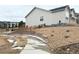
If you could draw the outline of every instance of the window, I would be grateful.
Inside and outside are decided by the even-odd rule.
[[[43,21],[44,19],[44,17],[42,15],[40,18],[40,21]]]
[[[65,18],[68,20],[68,17]]]

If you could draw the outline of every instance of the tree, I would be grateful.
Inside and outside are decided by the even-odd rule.
[[[23,26],[24,25],[26,24],[22,21],[19,22],[19,27]]]

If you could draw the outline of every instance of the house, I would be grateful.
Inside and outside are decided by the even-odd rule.
[[[0,21],[0,28],[13,28],[18,27],[19,23],[20,22],[14,22],[4,21]]]
[[[42,24],[49,25],[62,23],[69,24],[77,24],[76,20],[77,18],[76,17],[75,10],[74,9],[70,9],[69,5],[67,5],[65,6],[59,7],[54,9],[48,10],[43,9],[36,7],[33,8],[25,17],[26,23],[26,27],[27,25],[30,26],[37,26]]]

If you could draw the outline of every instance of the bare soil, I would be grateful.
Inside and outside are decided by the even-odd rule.
[[[70,53],[71,54],[71,53],[78,53],[79,50],[78,50],[79,49],[78,46],[79,46],[79,27],[76,27],[76,26],[73,27],[73,26],[71,27],[71,26],[67,26],[67,27],[46,27],[46,28],[37,28],[37,29],[33,29],[32,31],[34,31],[35,33],[38,33],[41,34],[43,37],[46,37],[47,39],[46,41],[49,41],[47,42],[48,48],[50,50],[51,53],[60,53],[61,54],[61,53],[68,53],[68,54]],[[25,29],[24,30],[22,29],[22,31],[21,31],[21,29],[14,32],[14,33],[19,33],[22,32],[22,33],[28,32],[28,31],[25,31]],[[8,50],[9,47],[8,47],[7,50],[4,49],[6,51],[8,50],[10,54],[11,53],[10,51],[12,51],[13,54],[13,51],[17,51],[17,50]],[[20,37],[18,39],[20,39]],[[19,41],[17,40],[19,42]],[[20,41],[22,41],[20,40]],[[5,44],[6,45],[6,44]],[[10,45],[10,44],[9,45]],[[20,44],[19,44],[20,45]],[[10,48],[11,49],[11,48]],[[0,51],[1,51],[1,50]],[[14,53],[15,53],[15,52]]]
[[[77,26],[73,27],[67,26],[69,27],[49,27],[36,29],[34,31],[37,33],[39,33],[45,37],[47,37],[48,43],[47,44],[49,48],[50,51],[52,51],[57,48],[63,46],[69,45],[72,44],[79,43],[79,27],[75,27]]]
[[[66,46],[59,47],[53,50],[52,53],[59,54],[79,54],[79,43],[75,43],[75,44],[66,45]]]
[[[7,40],[8,38],[7,36],[0,36],[0,54],[17,54],[20,53],[22,51],[22,49],[12,49],[12,44]],[[16,41],[17,41],[17,46],[23,46],[24,47],[26,45],[25,43],[27,42],[24,40],[24,38],[20,37],[19,38],[16,38]],[[25,44],[25,45],[24,44]]]

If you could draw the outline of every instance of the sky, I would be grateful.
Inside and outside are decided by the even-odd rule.
[[[59,7],[60,7],[65,5],[0,5],[0,21],[8,21],[15,22],[24,21],[25,23],[25,18],[24,17],[35,7],[43,8],[44,9],[48,10]],[[75,10],[75,11],[79,13],[79,5],[70,5],[70,8],[74,8]]]

